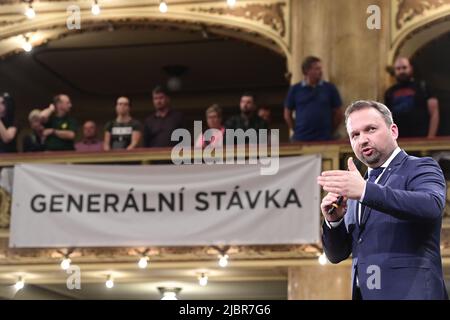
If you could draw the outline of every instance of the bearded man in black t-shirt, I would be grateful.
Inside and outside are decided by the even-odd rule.
[[[392,112],[394,121],[398,126],[401,137],[423,137],[432,138],[437,135],[439,124],[439,104],[437,99],[431,94],[424,81],[417,81],[413,76],[413,68],[410,62],[407,58],[398,58],[394,64],[397,83],[388,89],[385,94],[385,104]]]

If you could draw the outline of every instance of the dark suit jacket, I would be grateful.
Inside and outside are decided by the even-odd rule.
[[[359,201],[349,200],[344,220],[338,227],[330,229],[324,222],[322,239],[326,256],[333,263],[338,263],[353,254],[352,283],[356,283],[354,277],[357,270],[362,299],[448,299],[443,278],[440,248],[440,236],[443,210],[445,205],[446,185],[442,170],[432,158],[419,158],[407,155],[404,151],[400,151],[385,170],[377,184],[367,182],[363,203],[367,207],[361,218],[361,224],[357,223]],[[355,288],[353,288],[353,297],[355,298]]]

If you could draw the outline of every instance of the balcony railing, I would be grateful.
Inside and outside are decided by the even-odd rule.
[[[0,167],[10,167],[20,163],[48,163],[93,164],[127,163],[151,165],[153,163],[170,162],[172,148],[158,148],[146,149],[142,148],[131,151],[114,151],[90,153],[86,152],[52,152],[30,153],[4,154],[0,155]],[[286,246],[235,246],[230,249],[238,260],[247,261],[251,264],[260,259],[279,261],[284,260],[286,265],[296,265],[296,259],[303,258],[314,258],[321,251],[320,244],[310,244],[312,245]],[[335,141],[324,143],[281,144],[279,150],[280,157],[316,154],[322,154],[322,166],[324,170],[345,168],[346,158],[353,154],[351,147],[347,141]],[[35,250],[31,249],[13,250],[7,248],[7,239],[9,235],[9,207],[10,197],[4,190],[0,190],[0,255],[5,254],[12,259],[18,259],[22,261],[38,261],[32,257],[39,257],[39,261],[44,262],[51,258],[52,250]],[[442,152],[450,152],[450,136],[426,140],[420,139],[403,139],[399,141],[400,147],[410,154],[421,156],[432,156]],[[211,248],[203,247],[185,248],[154,248],[157,256],[161,257],[162,261],[186,261],[210,259],[215,253]],[[106,261],[109,257],[115,256],[114,261],[126,261],[134,259],[136,248],[96,249],[84,249],[80,248],[78,252],[87,262],[99,256],[105,256]],[[448,196],[441,242],[444,256],[450,257],[450,209],[449,194]],[[252,151],[247,148],[238,148],[237,152],[246,152],[246,156],[252,156]]]

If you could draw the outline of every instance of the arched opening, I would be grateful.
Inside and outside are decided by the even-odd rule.
[[[440,123],[438,135],[450,135],[450,121],[448,120],[450,115],[450,92],[449,87],[450,65],[447,58],[450,52],[450,13],[446,12],[432,17],[425,17],[406,30],[396,39],[390,53],[389,60],[392,65],[397,57],[409,57],[414,67],[414,74],[415,78],[425,82],[431,94],[439,99],[440,109]]]
[[[418,78],[425,80],[432,94],[436,96],[439,100],[440,106],[440,124],[439,135],[450,135],[450,65],[448,58],[450,55],[450,31],[429,42],[417,51],[412,57],[412,62],[415,67],[415,73]]]
[[[71,96],[74,104],[73,113],[80,123],[90,118],[101,125],[114,117],[114,102],[119,95],[129,95],[133,102],[133,117],[142,120],[152,112],[150,93],[153,86],[167,83],[171,75],[171,70],[181,70],[178,75],[181,86],[179,90],[174,90],[172,97],[174,107],[185,113],[188,127],[192,127],[194,120],[204,120],[204,110],[213,103],[218,103],[224,110],[224,118],[239,111],[238,105],[241,92],[252,91],[257,95],[259,105],[272,107],[275,127],[283,126],[281,106],[290,81],[286,78],[286,56],[262,45],[228,36],[229,32],[219,32],[212,28],[200,27],[196,24],[155,23],[115,23],[110,20],[95,24],[79,32],[62,32],[29,53],[23,52],[9,56],[0,62],[0,87],[15,97],[18,108],[18,120],[21,127],[27,126],[27,115],[30,109],[48,106],[53,95],[59,92],[66,92]]]

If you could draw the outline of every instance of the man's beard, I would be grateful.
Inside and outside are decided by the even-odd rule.
[[[373,150],[371,155],[369,156],[365,156],[361,151],[361,161],[367,165],[373,165],[379,163],[382,157],[382,155],[378,150],[374,149],[371,150]]]
[[[396,76],[397,81],[401,83],[405,83],[410,81],[411,77],[407,74],[400,74]]]

